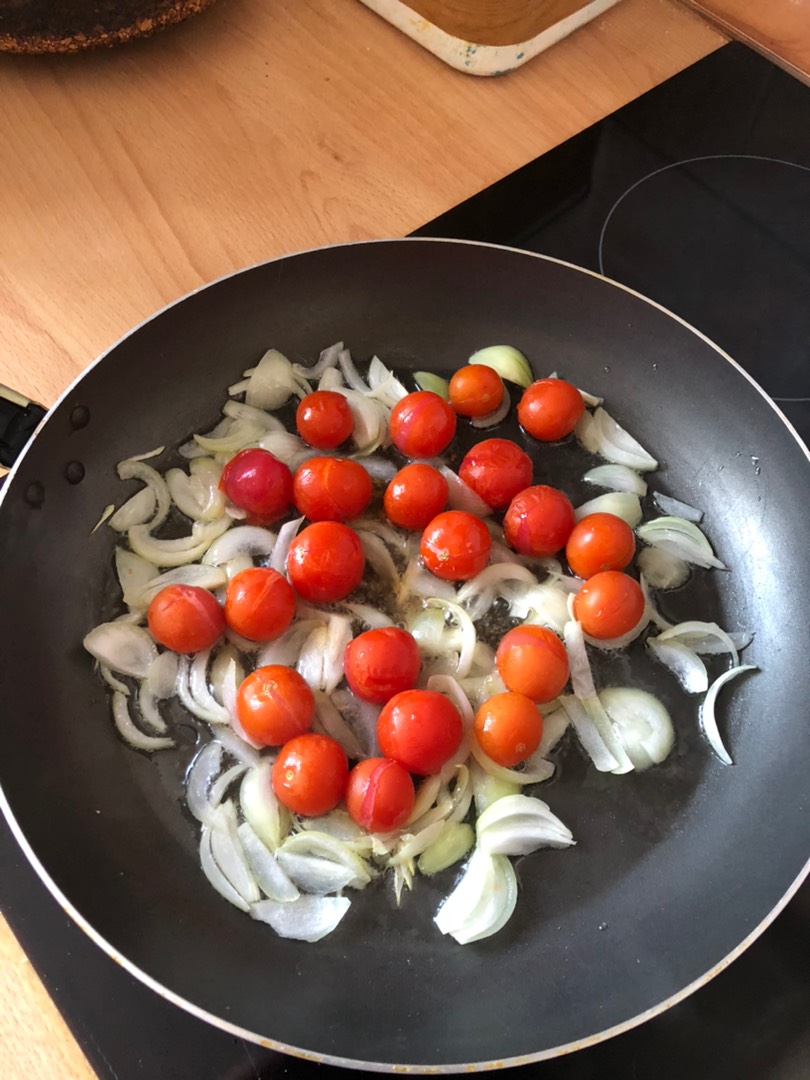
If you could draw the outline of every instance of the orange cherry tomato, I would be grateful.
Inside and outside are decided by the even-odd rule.
[[[256,567],[243,570],[233,576],[227,585],[225,605],[225,618],[228,626],[238,634],[252,641],[271,641],[285,631],[295,615],[295,598],[291,586],[283,576],[273,569]]]
[[[551,701],[561,693],[569,678],[569,662],[564,644],[554,632],[544,627],[525,625],[510,630],[501,640],[496,653],[496,666],[507,688],[540,703]]]
[[[292,476],[288,467],[263,448],[243,449],[226,463],[220,479],[220,488],[234,505],[246,510],[255,522],[269,524],[288,513],[292,505]]]
[[[377,731],[378,742],[382,753],[410,772],[422,775],[430,775],[439,772],[444,764],[456,753],[461,742],[463,731],[461,716],[453,703],[441,693],[428,690],[408,690],[393,697],[383,708],[378,718]]]
[[[244,679],[237,692],[236,710],[239,721],[248,736],[261,745],[278,746],[307,731],[312,725],[315,708],[314,696],[309,686],[297,671],[282,665],[266,665],[255,670]]]
[[[347,526],[338,522],[324,521],[311,524],[298,535],[291,545],[287,561],[288,576],[295,590],[304,600],[315,603],[330,603],[343,599],[357,587],[363,578],[365,559],[361,542],[357,534]]]
[[[531,458],[514,441],[492,437],[477,444],[464,457],[459,468],[459,476],[493,509],[506,508],[515,496],[532,484],[533,468]]]
[[[598,573],[589,578],[580,589],[574,600],[574,614],[586,634],[601,640],[617,638],[629,632],[641,619],[645,606],[644,596],[639,583],[628,575],[619,571],[610,570]]]
[[[354,418],[346,398],[336,391],[318,390],[305,396],[298,405],[296,413],[296,427],[301,438],[310,445],[320,449],[334,449],[343,443],[352,435],[354,428]]]
[[[326,457],[314,457],[300,464],[293,477],[293,499],[298,511],[311,521],[345,521],[358,516],[367,508],[372,496],[372,483],[368,472],[358,462],[347,459]]]
[[[541,713],[535,702],[522,694],[511,691],[494,695],[485,701],[475,714],[474,733],[479,746],[490,759],[502,766],[510,768],[525,760],[537,749],[542,735],[543,725]]]
[[[346,793],[346,803],[349,814],[361,826],[371,832],[385,832],[398,828],[406,822],[413,809],[415,801],[415,791],[413,781],[408,771],[395,761],[380,757],[364,759],[350,771]]]
[[[635,538],[632,528],[622,519],[610,513],[595,513],[586,516],[576,523],[566,543],[566,558],[571,568],[579,577],[588,578],[599,572],[609,570],[622,570],[632,561],[636,547]]]
[[[333,810],[343,798],[348,780],[348,763],[346,753],[337,741],[323,734],[309,733],[294,737],[282,747],[273,766],[272,775],[273,788],[278,799],[293,812],[305,816],[319,816]]]
[[[452,440],[456,429],[456,415],[451,405],[438,395],[430,391],[416,391],[401,399],[392,410],[389,425],[390,434],[396,448],[406,456],[414,458],[429,458],[443,452]]]
[[[411,530],[424,529],[429,522],[446,507],[448,499],[448,483],[439,471],[430,465],[419,463],[412,463],[399,470],[386,488],[383,503],[385,512],[390,521],[399,527]]]
[[[193,653],[212,647],[225,631],[225,615],[215,597],[208,591],[197,586],[179,585],[168,585],[157,593],[148,607],[147,618],[149,629],[156,641],[176,653]]]
[[[420,545],[420,553],[426,567],[434,574],[443,580],[456,581],[468,580],[485,568],[489,559],[491,540],[489,532],[483,521],[470,513],[450,510],[437,515],[424,530]]]
[[[537,485],[526,489],[515,497],[510,504],[503,521],[504,535],[507,543],[521,554],[538,557],[551,556],[564,547],[575,524],[574,511],[570,501],[562,492],[545,485]]]
[[[344,654],[344,671],[351,690],[364,701],[383,704],[395,695],[416,685],[421,667],[421,656],[418,645],[412,635],[406,631],[395,627],[370,629],[355,638],[347,645]]]
[[[473,418],[485,416],[493,412],[501,405],[504,394],[504,386],[501,377],[494,369],[482,364],[469,364],[456,371],[449,383],[449,394],[450,404],[458,415]]]
[[[517,413],[519,422],[526,431],[538,440],[551,442],[561,440],[571,433],[584,413],[584,402],[577,388],[563,379],[550,379],[537,380],[525,390],[518,405]]]

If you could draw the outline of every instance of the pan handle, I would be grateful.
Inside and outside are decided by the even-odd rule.
[[[6,472],[13,464],[46,414],[45,408],[13,390],[0,384],[0,484],[4,482]]]

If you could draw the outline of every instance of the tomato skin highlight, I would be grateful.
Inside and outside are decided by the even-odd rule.
[[[293,669],[282,665],[266,665],[255,670],[244,679],[237,692],[236,711],[240,723],[246,734],[257,743],[268,746],[279,746],[309,730],[314,719],[315,703],[311,689],[299,673]]]
[[[415,801],[415,788],[409,772],[398,763],[388,758],[365,758],[350,771],[346,793],[346,801],[348,812],[357,824],[371,832],[386,832],[400,827],[406,822],[413,809]]]
[[[442,474],[432,466],[421,463],[412,463],[400,469],[387,486],[383,502],[386,515],[393,524],[405,529],[416,530],[424,529],[431,520],[445,508],[449,494],[448,483]]]
[[[543,703],[551,701],[561,693],[569,678],[569,660],[564,644],[554,632],[545,627],[526,625],[513,628],[502,638],[497,650],[495,660],[497,669],[507,688],[536,702]]]
[[[481,441],[466,454],[459,468],[459,475],[493,510],[507,507],[514,497],[531,485],[533,477],[533,466],[530,457],[512,440],[494,438]]]
[[[421,654],[413,635],[395,626],[368,630],[354,638],[347,646],[344,653],[344,669],[346,678],[353,693],[363,700],[374,703],[383,704],[399,693],[415,687],[421,668]]]
[[[541,379],[531,384],[524,392],[518,405],[517,414],[520,425],[531,435],[541,441],[554,442],[563,439],[573,431],[584,412],[584,402],[577,388],[562,379]]]
[[[576,523],[566,543],[566,558],[570,567],[577,576],[587,579],[600,572],[610,570],[623,570],[633,559],[636,548],[635,536],[632,529],[623,519],[608,513],[594,513],[586,516]]]
[[[390,433],[395,446],[404,455],[414,458],[429,458],[443,452],[453,439],[456,429],[456,415],[450,404],[432,391],[416,391],[401,399],[392,410],[389,425]]]
[[[360,539],[352,529],[342,523],[326,521],[311,524],[298,535],[291,545],[287,561],[288,576],[294,589],[304,600],[315,603],[331,603],[345,598],[361,583],[365,567],[365,559]]]
[[[354,418],[346,398],[336,391],[317,390],[303,397],[296,410],[296,427],[301,438],[310,445],[319,449],[334,449],[347,440],[354,432]]]
[[[234,575],[227,584],[225,607],[225,617],[228,627],[240,635],[250,640],[263,642],[275,639],[287,629],[295,614],[295,598],[292,588],[284,577],[273,569],[256,567],[246,569]]]
[[[557,489],[544,485],[537,485],[526,489],[515,497],[510,504],[503,521],[505,539],[510,546],[521,554],[538,557],[552,556],[564,547],[575,524],[574,509],[567,497]]]
[[[480,364],[468,364],[455,372],[449,383],[449,399],[452,407],[458,415],[470,418],[483,417],[495,411],[502,404],[504,393],[504,384],[498,372],[488,366]]]
[[[148,607],[147,620],[150,631],[155,640],[174,652],[183,653],[192,653],[211,648],[225,631],[225,614],[216,599],[209,591],[196,586],[184,585],[169,585],[156,594]]]
[[[293,499],[298,511],[311,521],[345,521],[361,515],[371,501],[372,495],[372,482],[366,469],[357,462],[348,459],[325,457],[314,457],[300,464],[293,477]]]
[[[598,640],[609,640],[620,637],[634,628],[644,614],[645,600],[640,584],[628,575],[619,571],[604,571],[590,577],[575,596],[573,608],[575,617],[580,623],[585,633]]]
[[[470,513],[450,510],[437,515],[424,530],[420,544],[420,553],[426,567],[436,576],[444,580],[453,581],[469,580],[486,567],[491,549],[491,538],[485,523]]]
[[[280,801],[295,813],[305,816],[318,816],[328,813],[340,803],[346,790],[349,771],[346,753],[337,741],[327,736],[315,733],[308,733],[293,738],[282,747],[273,766],[272,775],[273,790]]]
[[[428,690],[409,690],[394,696],[383,708],[378,719],[377,729],[378,743],[384,756],[398,762],[407,771],[421,775],[431,775],[440,771],[442,767],[456,752],[461,742],[463,731],[461,716],[452,702],[442,694]]]
[[[476,712],[474,724],[474,734],[479,745],[486,755],[497,764],[510,768],[529,758],[538,747],[542,736],[543,726],[542,716],[535,702],[521,694],[509,691],[491,696]]]
[[[258,448],[242,450],[227,462],[221,476],[219,487],[233,504],[245,510],[257,524],[270,524],[286,514],[291,509],[293,492],[292,476],[288,467],[268,451]]]

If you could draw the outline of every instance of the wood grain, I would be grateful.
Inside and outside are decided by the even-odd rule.
[[[590,0],[408,0],[408,6],[446,32],[463,40],[488,45],[508,45],[527,41],[573,13],[587,6]]]
[[[744,41],[776,62],[793,74],[810,84],[810,0],[684,0],[693,8],[714,22],[731,35]]]

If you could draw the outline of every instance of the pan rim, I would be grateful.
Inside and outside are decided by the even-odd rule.
[[[810,872],[810,857],[781,898],[754,929],[733,949],[706,972],[674,994],[633,1017],[584,1038],[532,1053],[502,1059],[434,1065],[375,1062],[315,1052],[263,1036],[219,1017],[169,989],[121,953],[94,928],[60,890],[28,842],[10,806],[0,782],[0,807],[16,840],[37,875],[60,906],[97,946],[134,977],[165,1000],[228,1034],[304,1060],[372,1072],[393,1072],[423,1074],[451,1074],[461,1072],[479,1072],[540,1062],[595,1045],[630,1030],[668,1010],[705,985],[732,963],[762,934],[788,904]],[[464,239],[423,237],[390,237],[323,245],[284,254],[231,271],[186,293],[154,312],[124,334],[82,370],[59,396],[8,474],[0,494],[0,509],[20,465],[55,412],[89,373],[132,335],[169,310],[210,287],[242,274],[286,259],[337,249],[409,243],[465,245],[503,251],[552,263],[605,282],[657,309],[703,341],[745,378],[776,414],[810,463],[810,451],[788,418],[752,376],[724,350],[698,329],[677,314],[635,290],[600,273],[561,259],[504,245]]]

